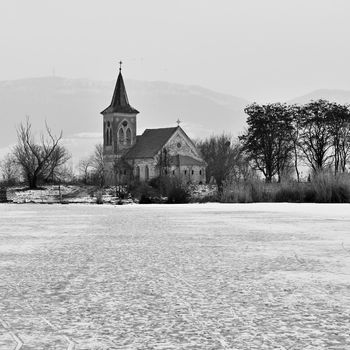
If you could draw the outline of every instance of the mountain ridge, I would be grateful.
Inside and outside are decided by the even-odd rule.
[[[320,88],[322,89],[317,89],[312,91],[309,93],[299,96],[288,101],[288,103],[293,103],[302,104],[310,102],[312,100],[325,99],[334,102],[342,103],[345,104],[350,103],[350,90],[340,89],[334,89]]]

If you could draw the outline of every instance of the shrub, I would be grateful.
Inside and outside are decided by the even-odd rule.
[[[159,203],[161,200],[160,196],[158,191],[146,183],[140,183],[138,186],[133,189],[132,194],[134,197],[138,199],[140,204],[144,204]]]
[[[6,187],[2,187],[0,183],[0,203],[6,202],[8,201],[7,196],[7,191]]]
[[[247,203],[252,202],[251,193],[249,186],[244,182],[233,182],[229,185],[225,184],[223,187],[223,190],[220,196],[220,202],[227,203]]]
[[[177,182],[177,179],[173,179],[168,176],[159,176],[155,178],[154,178],[149,181],[149,185],[153,188],[158,191],[161,196],[168,196],[174,185],[174,182]]]
[[[103,194],[102,190],[98,191],[96,193],[96,204],[102,204],[104,203],[103,198]]]
[[[190,199],[190,195],[189,191],[186,187],[181,185],[182,184],[173,183],[173,184],[168,194],[168,198],[167,203],[174,203],[178,204],[183,203],[189,203]]]
[[[254,180],[256,179],[252,180],[248,180],[247,184],[250,191],[251,201],[254,202],[273,202],[275,199],[276,184],[268,183],[266,183],[260,180]]]
[[[208,194],[201,197],[196,197],[191,199],[192,202],[199,203],[217,202],[220,202],[220,195],[219,197],[218,193],[210,193],[212,194]]]
[[[350,202],[350,174],[341,174],[335,175],[329,172],[320,172],[314,176],[311,182],[305,183],[300,183],[291,181],[284,183],[266,183],[260,180],[254,179],[250,179],[246,181],[237,181],[225,182],[220,197],[220,202],[232,203],[267,202],[308,202],[331,203],[341,203]]]
[[[305,193],[304,184],[295,182],[289,182],[287,183],[280,184],[280,185],[275,194],[275,201],[278,202],[303,202],[305,197]]]
[[[312,189],[315,193],[315,201],[321,203],[343,203],[350,202],[350,178],[349,174],[342,174],[334,175],[329,172],[320,172],[316,174],[312,180],[311,185]]]
[[[315,189],[310,186],[312,185],[308,183],[308,186],[305,187],[304,193],[303,202],[310,203],[315,203],[316,201],[316,194],[317,196]]]
[[[223,190],[220,197],[220,201],[226,203],[240,203],[263,202],[269,202],[274,201],[275,184],[268,184],[259,180],[254,179],[250,179],[245,181],[236,181],[226,182],[223,187]]]

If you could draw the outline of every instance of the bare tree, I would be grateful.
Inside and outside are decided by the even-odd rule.
[[[41,180],[46,180],[55,176],[55,171],[65,163],[70,157],[67,151],[60,143],[62,139],[62,131],[58,137],[53,135],[47,124],[45,129],[46,133],[42,133],[40,137],[40,141],[36,141],[32,131],[29,119],[27,119],[26,123],[21,123],[17,131],[17,135],[18,139],[17,144],[14,149],[14,155],[21,169],[22,173],[30,188],[34,189],[37,188],[38,182]]]
[[[84,159],[81,159],[79,163],[79,172],[81,176],[81,178],[84,184],[87,185],[91,179],[92,175],[93,167],[93,157],[92,155]]]
[[[19,181],[20,179],[20,170],[16,159],[13,153],[8,153],[0,163],[0,168],[3,182],[8,185],[12,185]]]
[[[299,163],[300,156],[299,137],[301,129],[301,115],[300,111],[301,107],[297,105],[292,105],[288,107],[292,116],[292,128],[291,139],[293,151],[294,165],[294,169],[296,174],[297,180],[297,182],[300,182],[300,178]]]
[[[243,145],[243,149],[252,163],[254,168],[262,172],[267,182],[271,182],[276,174],[280,183],[282,175],[290,166],[292,160],[293,144],[292,139],[293,129],[291,109],[286,104],[276,103],[261,105],[254,103],[245,108],[245,112],[248,116],[247,120],[248,128],[245,133],[240,138]]]
[[[347,127],[342,127],[341,131],[340,144],[339,150],[340,168],[342,172],[346,172],[346,167],[347,165],[350,160],[350,126],[348,123]]]
[[[92,157],[92,163],[93,173],[95,178],[99,184],[99,186],[103,187],[105,183],[105,171],[106,173],[105,166],[103,152],[103,145],[101,144],[97,144],[96,146],[95,144],[95,149],[93,154]]]
[[[348,105],[344,105],[332,102],[333,103],[329,103],[329,128],[331,139],[333,151],[333,159],[334,171],[336,175],[340,171],[345,172],[347,162],[349,157],[350,151],[350,110]]]
[[[170,168],[171,164],[171,161],[172,157],[171,157],[169,149],[167,147],[163,147],[158,154],[156,158],[156,167],[158,170],[159,176],[165,176],[169,175]]]
[[[54,151],[52,153],[50,160],[44,180],[47,181],[58,181],[60,182],[65,180],[70,170],[66,165],[66,163],[70,158],[70,156],[67,151],[65,147],[58,145]]]
[[[207,163],[207,181],[213,176],[215,179],[219,190],[221,193],[223,186],[223,182],[237,170],[242,158],[242,151],[240,145],[232,140],[232,137],[228,135],[223,134],[218,136],[212,136],[209,138],[198,142],[197,145],[204,159]]]
[[[304,106],[300,109],[300,119],[301,131],[299,135],[299,145],[307,164],[308,164],[315,173],[328,167],[334,158],[331,151],[334,143],[331,130],[331,123],[333,119],[331,116],[332,104],[325,100],[320,100],[316,101],[312,101]]]

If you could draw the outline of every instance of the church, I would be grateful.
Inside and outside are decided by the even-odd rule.
[[[140,112],[129,104],[126,90],[120,66],[119,73],[111,102],[109,106],[101,112],[103,116],[103,152],[106,180],[108,185],[127,184],[134,180],[139,181],[148,181],[161,175],[175,177],[185,183],[205,183],[206,175],[206,163],[201,156],[195,145],[180,126],[145,130],[142,135],[137,135],[137,116]]]

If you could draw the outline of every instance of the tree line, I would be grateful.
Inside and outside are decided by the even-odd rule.
[[[316,100],[303,105],[292,105],[279,103],[261,104],[254,103],[247,106],[244,111],[248,115],[246,131],[234,141],[229,135],[213,136],[203,141],[198,141],[198,146],[208,164],[207,174],[209,179],[214,177],[220,189],[224,180],[232,176],[237,179],[244,179],[253,174],[261,174],[267,182],[281,182],[283,178],[301,181],[301,167],[309,167],[311,175],[327,170],[335,174],[347,172],[350,156],[350,106],[324,100]]]
[[[267,182],[271,182],[275,175],[280,182],[283,173],[293,167],[298,181],[300,180],[299,166],[301,162],[308,166],[314,173],[324,170],[332,170],[336,173],[346,171],[350,153],[350,106],[324,100],[318,100],[300,106],[276,103],[264,105],[253,104],[244,109],[248,116],[247,122],[248,126],[247,130],[240,138],[243,148],[254,167],[263,173]]]
[[[207,182],[215,182],[220,192],[227,181],[243,181],[251,177],[264,178],[265,182],[280,182],[284,179],[302,181],[301,168],[307,167],[311,176],[325,170],[337,174],[347,172],[350,158],[350,106],[324,100],[318,100],[302,105],[292,105],[280,103],[261,104],[253,103],[244,108],[247,115],[247,129],[236,139],[227,134],[214,135],[206,139],[197,141],[197,146],[207,164]],[[3,180],[8,183],[21,177],[30,188],[37,188],[39,183],[52,182],[60,182],[74,177],[73,170],[66,165],[71,156],[62,143],[62,134],[54,135],[48,125],[38,137],[33,133],[29,119],[17,128],[17,143],[13,149],[0,163]],[[104,185],[104,176],[103,149],[102,145],[97,145],[90,156],[80,161],[79,165],[80,181],[86,184]]]

